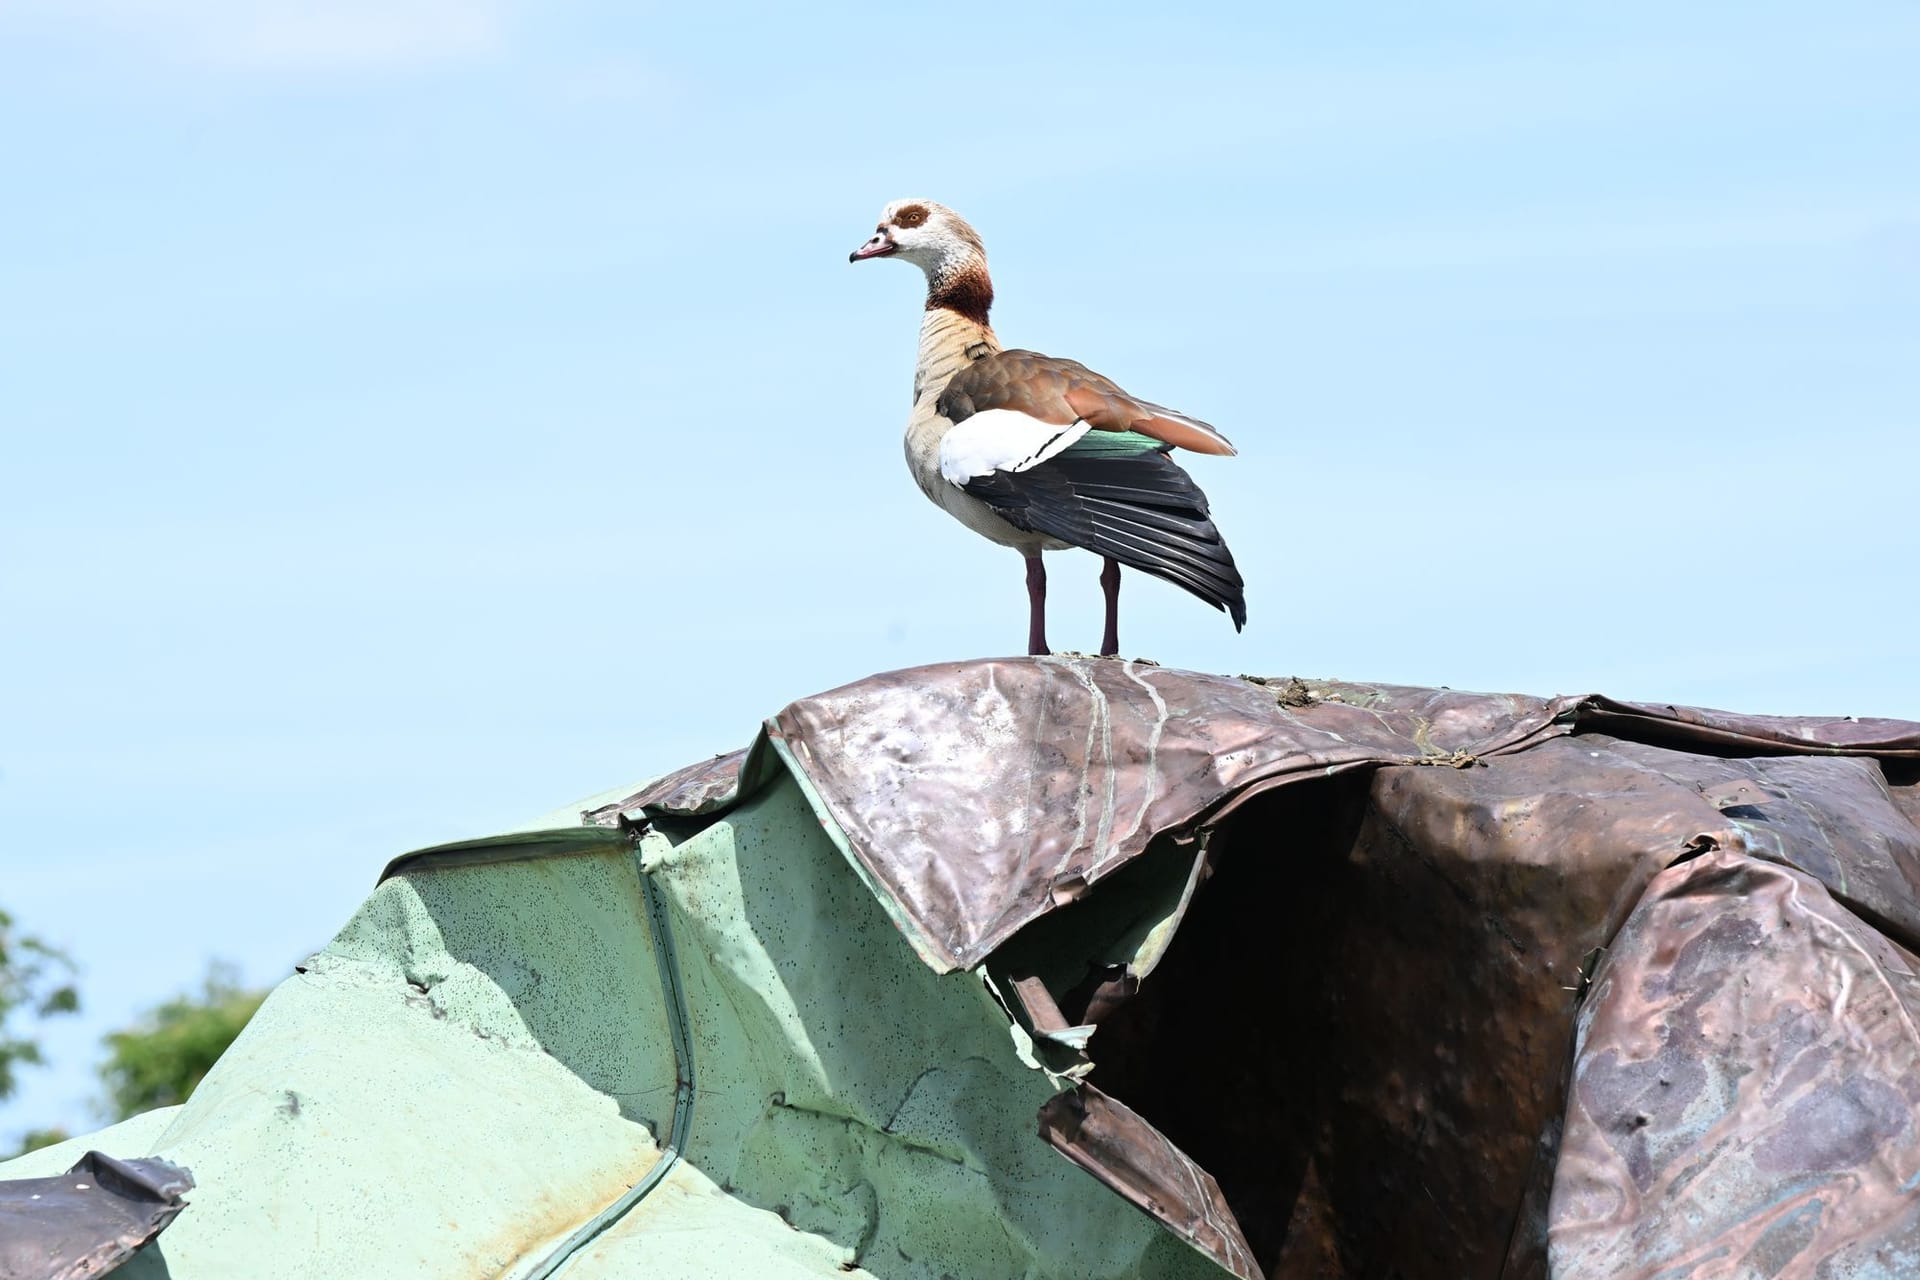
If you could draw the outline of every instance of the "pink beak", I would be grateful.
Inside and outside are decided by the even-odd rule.
[[[897,251],[898,246],[884,233],[876,233],[873,237],[849,255],[850,262],[892,254]]]

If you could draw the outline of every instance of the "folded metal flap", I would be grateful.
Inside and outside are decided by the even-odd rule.
[[[1715,850],[1664,870],[1647,888],[1610,950],[1579,1015],[1570,1094],[1546,1222],[1550,1271],[1556,1277],[1673,1274],[1704,1259],[1766,1260],[1766,1275],[1837,1275],[1904,1274],[1920,1231],[1920,1135],[1911,1100],[1920,1069],[1920,960],[1841,905],[1817,879],[1796,869],[1729,850]]]
[[[1071,905],[1162,837],[1198,834],[1247,794],[1345,769],[1392,763],[1471,765],[1475,760],[1569,733],[1577,698],[1549,699],[1323,681],[1276,687],[1269,681],[1182,671],[1142,662],[1061,656],[951,663],[882,674],[793,703],[766,722],[765,737],[799,778],[819,814],[930,966],[941,972],[973,966],[1035,918]]]
[[[1039,1112],[1038,1134],[1066,1157],[1233,1274],[1247,1280],[1262,1280],[1262,1273],[1241,1228],[1214,1178],[1138,1114],[1090,1084],[1054,1095]]]
[[[1575,715],[1581,728],[1611,733],[1624,738],[1683,746],[1725,748],[1748,754],[1868,755],[1891,759],[1920,759],[1920,723],[1887,718],[1786,716],[1748,714],[1698,707],[1619,701],[1596,693],[1583,698]]]
[[[0,1182],[0,1280],[78,1280],[111,1272],[168,1226],[185,1206],[184,1193],[195,1186],[190,1171],[157,1158],[122,1160],[90,1150],[63,1175]]]
[[[717,815],[739,802],[752,746],[723,754],[678,769],[642,785],[627,797],[582,813],[582,821],[589,825],[616,825],[619,818],[644,814],[654,817],[691,818]]]
[[[613,848],[624,848],[631,842],[627,833],[615,827],[591,826],[513,833],[505,835],[450,843],[409,852],[393,859],[382,871],[378,883],[403,873],[429,869],[484,865],[597,853]]]

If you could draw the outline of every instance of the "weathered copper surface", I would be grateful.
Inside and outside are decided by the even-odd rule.
[[[1093,1086],[1087,1085],[1057,1095],[1042,1108],[1038,1118],[1039,1136],[1113,1190],[1215,1258],[1224,1267],[1244,1280],[1262,1280],[1263,1275],[1214,1179],[1133,1111]]]
[[[54,1177],[0,1182],[0,1280],[78,1280],[112,1272],[164,1229],[185,1208],[184,1193],[195,1186],[190,1172],[159,1159],[121,1160],[90,1150],[66,1173]]]
[[[1135,662],[1057,657],[945,664],[880,675],[791,704],[766,724],[808,776],[867,872],[899,907],[922,952],[940,967],[969,967],[1027,922],[1071,900],[1141,851],[1153,835],[1189,831],[1276,785],[1353,766],[1404,762],[1461,765],[1601,724],[1670,742],[1770,752],[1869,753],[1920,758],[1920,726],[1889,720],[1802,720],[1617,702],[1597,696],[1536,698],[1329,681],[1239,679],[1170,670]],[[643,801],[650,811],[683,811],[686,786],[675,774]],[[723,771],[697,777],[694,792],[711,809]]]
[[[1910,948],[1920,947],[1920,827],[1898,806],[1880,765],[1870,758],[1789,757],[1716,758],[1638,744],[1616,742],[1614,750],[1701,794],[1736,830],[1722,845],[1790,865],[1817,877],[1835,896]]]
[[[1623,929],[1580,1016],[1574,1086],[1551,1204],[1551,1269],[1556,1280],[1596,1277],[1815,1276],[1836,1280],[1920,1275],[1920,1034],[1920,983],[1915,957],[1839,906],[1814,877],[1728,850],[1716,850],[1660,874]]]
[[[582,815],[586,824],[614,825],[620,816],[635,816],[644,812],[653,816],[698,817],[720,812],[734,804],[738,798],[741,773],[749,751],[742,749],[690,765],[661,777],[624,799],[598,807]]]
[[[1499,1275],[1541,1134],[1561,1113],[1569,1028],[1586,958],[1610,939],[1652,877],[1671,861],[1731,832],[1729,822],[1697,796],[1615,753],[1610,739],[1558,739],[1466,772],[1383,768],[1374,778],[1368,811],[1347,860],[1354,875],[1341,926],[1325,958],[1332,1030],[1324,1128],[1311,1153],[1324,1201],[1313,1213],[1335,1225],[1351,1274]]]
[[[1642,766],[1609,738],[1568,736],[1464,770],[1390,766],[1339,790],[1302,786],[1247,807],[1215,833],[1213,871],[1163,962],[1133,1001],[1103,1023],[1092,1041],[1093,1080],[1130,1103],[1219,1179],[1268,1275],[1498,1276],[1506,1265],[1543,1140],[1558,1120],[1583,964],[1611,937],[1655,874],[1688,853],[1737,836],[1737,827],[1690,788]],[[1206,1089],[1194,1089],[1195,1055],[1223,1025],[1234,1034],[1206,1057]]]
[[[1776,1025],[1734,1010],[1741,1045],[1701,1032],[1680,1049],[1775,1070],[1757,1044],[1820,1023],[1838,1036],[1865,1000],[1860,953],[1888,986],[1900,940],[1920,941],[1920,725],[1891,721],[1764,717],[1582,697],[1535,698],[1343,683],[1202,676],[1135,662],[1058,657],[949,664],[882,675],[789,705],[765,732],[925,961],[940,971],[979,964],[1015,934],[1059,917],[1158,840],[1207,840],[1201,877],[1158,968],[1120,983],[1111,957],[1049,987],[1024,973],[1004,975],[1037,1031],[1094,1023],[1092,1087],[1056,1100],[1041,1119],[1048,1141],[1243,1276],[1535,1277],[1657,1273],[1668,1255],[1702,1263],[1689,1274],[1777,1274],[1902,1275],[1915,1182],[1851,1208],[1826,1190],[1804,1195],[1790,1227],[1760,1194],[1801,1195],[1734,1159],[1747,1135],[1777,1132],[1800,1095],[1776,1092],[1728,1112],[1716,1146],[1682,1126],[1655,1153],[1673,1194],[1594,1207],[1604,1188],[1638,1176],[1616,1151],[1619,1117],[1585,1095],[1567,1112],[1575,1021],[1592,967],[1611,946],[1614,990],[1631,963],[1665,974],[1627,1033],[1613,1014],[1588,1030],[1578,1065],[1584,1090],[1599,1062],[1652,1061],[1662,1026],[1731,996],[1734,952],[1717,952],[1725,971],[1680,967],[1672,947],[1622,926],[1655,879],[1738,857],[1752,886],[1799,884],[1865,942],[1838,957],[1796,935],[1797,960],[1753,955],[1794,1016]],[[602,812],[700,817],[753,790],[758,751],[685,770]],[[1817,1104],[1809,1123],[1889,1116],[1878,1093]],[[1857,1079],[1879,1080],[1920,1106],[1920,1080],[1884,1054]],[[1871,1238],[1883,1270],[1860,1269],[1834,1240]],[[1742,1273],[1707,1241],[1765,1242]],[[1704,1078],[1728,1098],[1750,1085],[1717,1064]],[[1912,1034],[1890,1011],[1879,1035]],[[1657,938],[1688,936],[1670,919]]]
[[[948,664],[885,674],[792,704],[768,722],[767,731],[798,762],[867,872],[897,905],[923,954],[940,969],[970,967],[1027,922],[1072,900],[1144,849],[1155,834],[1187,831],[1225,807],[1292,780],[1370,764],[1401,761],[1455,765],[1567,731],[1563,718],[1579,701],[1323,682],[1265,684],[1114,660],[1039,658]]]
[[[1651,734],[1695,744],[1733,748],[1744,754],[1865,754],[1894,759],[1920,759],[1920,724],[1900,720],[1851,717],[1791,717],[1742,714],[1717,710],[1648,703],[1619,702],[1598,694],[1582,699],[1581,725],[1627,737],[1644,738]]]

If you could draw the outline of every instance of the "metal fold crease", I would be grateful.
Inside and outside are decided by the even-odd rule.
[[[936,972],[975,967],[1022,938],[1008,981],[1033,1032],[1091,1054],[1093,1075],[1043,1108],[1040,1131],[1050,1144],[1236,1275],[1543,1276],[1576,1013],[1596,954],[1617,968],[1656,943],[1618,931],[1661,874],[1726,856],[1813,879],[1865,919],[1909,942],[1920,935],[1920,725],[1886,720],[1752,716],[1583,695],[1543,698],[1336,681],[1213,676],[1118,660],[1054,657],[941,664],[885,674],[794,702],[769,719],[752,748],[667,777],[590,816],[710,819],[759,789],[774,757],[787,766],[826,831],[925,963]],[[1108,884],[1165,839],[1210,841],[1208,851],[1149,892],[1166,917],[1128,926],[1139,969],[1088,941]],[[1286,972],[1249,1010],[1221,974]],[[1557,1277],[1587,1245],[1554,1244]],[[1211,1061],[1209,1090],[1191,1089],[1195,1056]],[[1574,1238],[1555,1199],[1555,1241]]]
[[[575,806],[508,834],[399,857],[336,939],[281,987],[177,1117],[113,1138],[209,1171],[195,1208],[166,1239],[167,1265],[180,1278],[258,1272],[302,1247],[315,1275],[362,1276],[405,1249],[433,1274],[670,1275],[1085,1276],[1558,1280],[1721,1271],[1791,1280],[1883,1280],[1920,1271],[1920,724],[1768,717],[1577,696],[1544,698],[1325,680],[1204,675],[1128,661],[1059,656],[948,663],[883,674],[790,703],[744,749]],[[363,1152],[375,1128],[394,1149],[443,1152],[435,1179]],[[271,1224],[343,1219],[357,1230],[293,1236]],[[45,1175],[74,1158],[50,1151],[15,1167]]]

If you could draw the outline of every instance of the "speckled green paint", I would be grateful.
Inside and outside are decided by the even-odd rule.
[[[998,1277],[1219,1276],[1215,1264],[1176,1239],[1173,1251],[1156,1247],[1168,1233],[1045,1146],[1034,1134],[1036,1112],[1054,1090],[1044,1074],[1021,1064],[1006,1015],[975,972],[936,974],[919,958],[825,832],[797,785],[786,778],[676,848],[648,850],[677,911],[673,920],[702,1072],[689,1159],[736,1195],[834,1241],[877,1275]]]
[[[280,987],[187,1104],[0,1166],[0,1178],[58,1171],[90,1145],[123,1156],[156,1154],[190,1167],[199,1183],[186,1212],[122,1272],[132,1280],[523,1276],[659,1162],[676,1082],[670,1027],[635,857],[623,846],[556,835],[515,844],[530,860],[457,865],[412,864],[380,886],[328,947]],[[921,961],[831,839],[792,777],[787,776],[679,845],[650,832],[639,858],[665,897],[699,1076],[686,1158],[607,1231],[578,1248],[557,1273],[564,1280],[729,1277],[1216,1277],[1216,1266],[1046,1147],[1034,1134],[1034,1113],[1055,1087],[1016,1052],[1018,1035],[976,972],[937,974]]]

